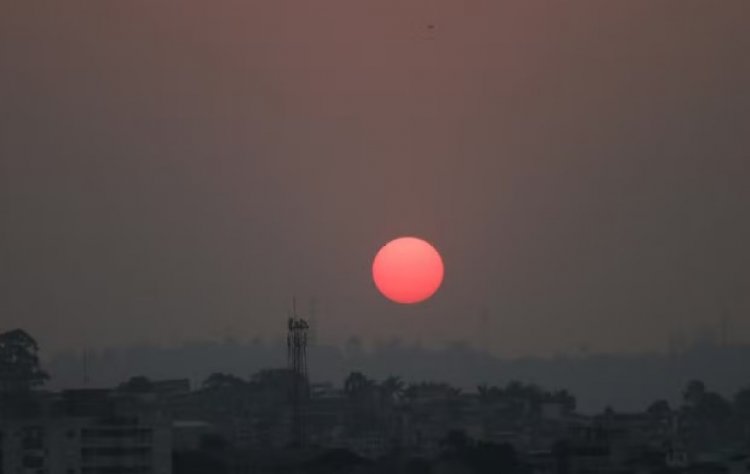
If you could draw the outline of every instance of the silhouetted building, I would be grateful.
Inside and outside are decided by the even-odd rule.
[[[107,390],[75,390],[49,398],[39,416],[22,419],[3,420],[0,424],[1,455],[2,463],[0,472],[18,474],[126,474],[171,474],[171,426],[167,418],[131,399],[122,398]]]

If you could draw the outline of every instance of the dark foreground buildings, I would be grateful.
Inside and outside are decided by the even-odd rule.
[[[86,389],[51,392],[38,390],[48,376],[39,368],[36,341],[20,329],[0,334],[0,474],[314,474],[318,473],[457,474],[512,473],[525,474],[737,474],[750,472],[750,389],[741,390],[729,401],[697,380],[686,385],[681,406],[673,408],[665,401],[656,401],[642,413],[618,413],[610,409],[590,417],[576,412],[576,399],[565,390],[548,391],[532,384],[512,382],[503,387],[481,386],[469,394],[442,382],[405,383],[397,376],[378,381],[354,371],[338,387],[331,384],[309,384],[305,372],[292,368],[262,370],[248,379],[214,372],[195,390],[187,380],[154,381],[138,375],[112,389]]]
[[[31,403],[21,403],[15,412],[6,402],[0,427],[0,474],[251,473],[527,473],[550,474],[619,473],[750,473],[748,454],[750,426],[737,406],[719,404],[705,388],[686,394],[686,405],[676,410],[659,401],[642,413],[617,413],[611,410],[591,417],[575,413],[575,399],[565,392],[546,392],[534,386],[515,383],[502,388],[481,386],[477,393],[464,393],[443,383],[404,384],[396,377],[377,382],[355,372],[340,387],[314,384],[304,405],[305,445],[295,446],[294,415],[289,397],[290,371],[282,369],[263,371],[247,380],[224,374],[214,374],[198,389],[191,390],[187,381],[151,381],[139,376],[112,390],[74,390],[57,393],[29,392]]]
[[[0,424],[0,472],[4,474],[72,474],[139,473],[168,474],[172,472],[171,458],[172,454],[171,421],[148,402],[107,390],[75,390],[52,394],[36,394],[33,411],[22,416],[6,412]]]

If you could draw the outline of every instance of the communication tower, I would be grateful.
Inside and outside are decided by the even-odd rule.
[[[307,349],[309,324],[297,315],[296,308],[296,300],[292,301],[292,311],[288,319],[287,351],[288,361],[288,368],[290,372],[291,381],[292,425],[292,441],[295,446],[300,447],[304,445],[305,438],[304,413],[305,404],[309,396],[309,392],[307,368]]]

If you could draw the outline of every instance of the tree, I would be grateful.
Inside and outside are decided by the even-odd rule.
[[[656,418],[663,418],[667,416],[671,413],[671,409],[669,404],[665,399],[661,399],[653,402],[646,410],[648,414]]]
[[[154,387],[153,383],[150,379],[146,377],[141,375],[132,377],[127,381],[122,383],[118,386],[118,390],[125,392],[132,393],[145,393],[152,392]]]
[[[38,356],[38,346],[36,341],[27,333],[19,328],[0,334],[0,390],[4,393],[11,393],[26,392],[33,388],[42,384],[49,378],[48,374],[41,369]]]
[[[385,401],[390,403],[396,401],[403,395],[404,389],[404,382],[399,376],[388,376],[380,385],[380,389],[382,397]]]
[[[719,394],[708,390],[703,382],[698,380],[692,380],[687,385],[683,393],[683,399],[688,412],[692,417],[706,421],[717,422],[724,421],[731,416],[732,408],[731,404]]]
[[[404,393],[405,397],[411,401],[415,401],[419,399],[452,400],[459,396],[462,390],[446,383],[432,382],[421,382],[411,384],[405,389]]]
[[[702,382],[694,380],[688,383],[683,393],[684,405],[682,409],[682,415],[686,425],[691,427],[686,442],[691,449],[709,450],[715,449],[728,441],[732,435],[732,405],[718,393],[708,390]]]
[[[745,419],[750,419],[750,388],[744,388],[736,393],[733,400],[733,407],[735,412],[740,418]]]
[[[736,393],[733,400],[733,409],[735,414],[741,431],[745,440],[750,440],[750,387],[741,390]]]
[[[691,380],[686,386],[683,392],[683,400],[686,406],[691,407],[696,407],[702,400],[705,396],[707,391],[705,385],[702,381],[698,380]]]
[[[480,402],[485,403],[493,403],[501,401],[505,398],[505,393],[503,389],[496,386],[490,386],[483,384],[477,387]]]
[[[235,375],[216,372],[209,375],[202,383],[202,388],[206,390],[232,389],[241,388],[247,385],[245,381]]]
[[[371,392],[372,388],[375,387],[375,382],[368,378],[360,372],[351,372],[344,381],[344,392],[350,400],[354,400],[361,399]]]
[[[707,392],[699,404],[695,408],[695,414],[699,417],[714,423],[720,423],[728,420],[732,414],[732,407],[730,403],[719,394],[715,392]]]

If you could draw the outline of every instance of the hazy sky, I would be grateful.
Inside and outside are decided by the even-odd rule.
[[[282,335],[291,295],[297,295],[304,309],[311,295],[318,297],[320,339],[337,343],[356,333],[371,341],[395,337],[430,344],[459,339],[490,344],[499,355],[546,354],[587,346],[606,351],[664,349],[671,334],[689,335],[729,314],[731,339],[750,342],[750,1],[482,1],[422,0],[7,2],[0,3],[0,154],[2,178],[2,247],[0,327],[24,326],[49,350],[139,342],[173,344],[192,339]],[[436,298],[417,307],[401,307],[383,300],[370,281],[370,261],[383,242],[402,234],[419,235],[433,242],[445,257],[446,279]],[[482,308],[489,312],[487,327],[480,325]]]

